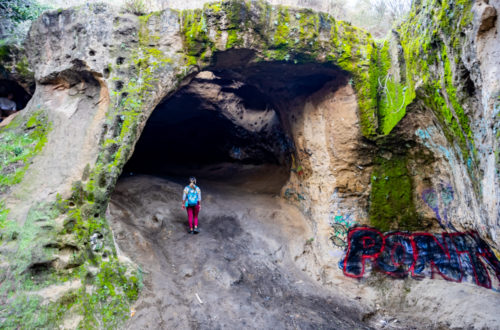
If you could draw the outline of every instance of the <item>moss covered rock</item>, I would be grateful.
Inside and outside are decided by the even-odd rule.
[[[420,228],[415,177],[409,165],[409,154],[400,150],[387,159],[382,152],[398,143],[401,134],[393,134],[410,112],[410,104],[431,111],[459,159],[456,167],[465,166],[476,193],[481,194],[481,185],[478,179],[478,150],[465,79],[458,74],[463,65],[461,44],[467,39],[460,32],[472,23],[471,0],[424,0],[416,2],[408,20],[399,27],[393,40],[376,43],[369,33],[322,13],[271,5],[262,1],[224,1],[206,5],[202,9],[182,11],[167,10],[142,16],[120,13],[107,5],[95,4],[44,13],[33,25],[27,41],[27,58],[16,62],[16,70],[23,75],[29,76],[29,66],[33,69],[38,86],[32,101],[17,122],[22,127],[32,129],[38,142],[30,146],[35,155],[24,179],[9,182],[2,189],[8,192],[0,211],[3,251],[0,275],[5,280],[1,294],[0,324],[7,327],[22,323],[35,327],[51,327],[75,319],[90,327],[117,327],[128,317],[131,305],[138,295],[141,273],[137,267],[124,261],[116,250],[106,216],[106,208],[115,184],[131,154],[149,116],[157,104],[175,92],[201,70],[226,66],[239,66],[259,62],[314,63],[342,70],[356,92],[361,131],[374,150],[373,163],[359,170],[372,172],[368,222],[383,230]],[[54,302],[39,294],[45,287],[66,282],[74,284]],[[47,121],[53,123],[51,132],[41,128],[36,115],[40,109],[46,109]],[[3,140],[15,131],[11,127],[0,131]],[[224,60],[220,55],[225,53],[246,55]],[[432,143],[421,138],[420,144],[439,150]],[[10,51],[0,48],[0,57],[10,56]],[[413,130],[407,140],[419,140]]]

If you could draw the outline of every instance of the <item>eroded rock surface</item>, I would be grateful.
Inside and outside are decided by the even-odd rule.
[[[184,327],[196,327],[200,321],[214,327],[235,324],[227,315],[222,321],[209,318],[214,307],[208,304],[197,306],[209,315],[184,317],[190,303],[199,301],[191,286],[202,282],[200,300],[215,299],[214,291],[221,290],[229,300],[226,307],[236,315],[239,307],[246,322],[261,325],[283,323],[292,327],[368,326],[400,315],[411,325],[413,317],[425,319],[428,326],[474,326],[478,318],[486,328],[499,324],[490,307],[498,304],[497,292],[468,283],[451,283],[437,280],[432,290],[422,293],[429,280],[417,282],[409,278],[396,282],[376,272],[366,279],[348,279],[339,264],[348,246],[348,229],[365,224],[383,231],[476,232],[495,249],[499,248],[498,114],[499,104],[498,0],[462,3],[421,1],[388,41],[376,43],[368,33],[324,14],[270,5],[260,1],[213,3],[193,12],[168,10],[138,17],[100,3],[45,13],[33,24],[27,42],[27,55],[36,80],[36,92],[24,111],[1,131],[2,139],[21,139],[22,134],[39,133],[30,147],[12,152],[23,155],[23,161],[9,164],[2,176],[22,167],[18,180],[1,190],[0,219],[3,224],[0,263],[0,275],[5,284],[0,315],[3,326],[54,327],[60,324],[71,326],[117,327],[131,314],[130,307],[138,297],[141,258],[147,257],[146,289],[134,307],[138,316],[129,325],[146,326],[152,320]],[[159,141],[180,144],[174,155],[166,153],[160,161],[150,164],[140,156],[141,136],[158,111],[176,107],[176,117],[189,123],[189,114],[177,100],[189,100],[197,112],[211,113],[212,131],[220,130],[230,143],[218,143],[216,157],[204,157],[220,179],[227,175],[222,162],[280,165],[280,175],[268,176],[262,184],[254,174],[244,193],[270,193],[261,186],[279,184],[279,214],[268,197],[229,198],[230,189],[221,195],[213,191],[213,205],[207,208],[208,222],[215,230],[198,239],[212,250],[210,255],[201,252],[188,263],[181,252],[170,251],[182,245],[180,214],[174,192],[179,186],[157,179],[140,181],[147,199],[136,201],[119,179],[127,164],[158,165],[171,172],[177,160],[182,158],[182,140]],[[281,235],[275,226],[300,210],[300,230]],[[112,204],[107,218],[106,211],[116,184],[126,192],[120,203],[137,203],[136,207]],[[463,290],[476,306],[467,315],[458,307]],[[223,206],[247,210],[247,215],[228,216],[219,212]],[[225,263],[217,259],[227,251],[237,253]],[[240,285],[242,297],[231,295],[229,288]],[[429,313],[443,305],[453,306],[439,314]],[[52,286],[61,292],[51,295],[43,294]],[[116,251],[115,239],[129,257]],[[282,246],[283,256],[271,256]],[[302,279],[308,289],[295,286]],[[151,307],[159,298],[162,308]],[[260,261],[253,254],[268,254]],[[339,299],[331,290],[343,291]],[[186,249],[198,249],[192,241]],[[229,172],[241,173],[238,165]],[[360,296],[364,305],[353,303]],[[300,310],[306,316],[294,318]],[[177,303],[169,306],[169,296]],[[168,124],[168,111],[162,118]]]

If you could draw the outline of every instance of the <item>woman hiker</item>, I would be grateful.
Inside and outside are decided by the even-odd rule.
[[[182,208],[187,210],[188,217],[189,223],[189,229],[188,233],[193,234],[199,234],[198,225],[198,214],[201,208],[201,192],[200,188],[196,184],[196,177],[190,177],[189,180],[190,181],[189,185],[184,188],[182,200],[183,202]],[[193,226],[193,217],[194,219],[194,229]]]

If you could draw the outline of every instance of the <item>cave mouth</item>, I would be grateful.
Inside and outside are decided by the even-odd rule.
[[[325,87],[334,89],[347,84],[347,75],[336,67],[314,64],[295,64],[279,62],[260,62],[239,66],[232,62],[236,56],[220,56],[214,66],[198,74],[185,86],[161,102],[154,110],[148,120],[132,156],[124,168],[123,175],[144,174],[163,177],[187,177],[192,175],[203,179],[230,180],[245,174],[255,180],[271,176],[277,183],[275,188],[279,191],[289,178],[291,163],[291,156],[294,152],[293,134],[290,130],[290,120],[294,120],[293,110],[310,95]]]
[[[7,98],[10,93],[13,97],[12,101],[16,102],[16,109],[19,110],[24,109],[32,96],[20,85],[14,80],[8,79],[0,79],[0,97]]]

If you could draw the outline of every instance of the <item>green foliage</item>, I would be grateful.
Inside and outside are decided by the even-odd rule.
[[[285,49],[289,47],[288,45],[289,39],[288,39],[290,32],[290,16],[288,8],[284,7],[280,7],[277,11],[276,19],[273,23],[275,26],[276,31],[273,36],[273,48],[278,49]]]
[[[31,21],[36,19],[41,13],[50,8],[47,6],[41,5],[35,0],[9,0],[0,2],[0,21],[2,21],[3,37],[0,41],[0,47],[7,44],[21,44],[23,41],[29,28]],[[0,50],[0,63],[2,60],[2,55]]]
[[[57,215],[57,210],[49,204],[42,204],[29,210],[25,224],[16,228],[18,235],[16,239],[18,244],[18,250],[15,256],[15,268],[18,278],[22,278],[28,267],[32,262],[41,263],[52,260],[54,248],[45,248],[45,245],[50,242],[56,233],[54,229],[55,222],[54,220]],[[43,228],[39,225],[43,222]]]
[[[9,210],[5,207],[5,203],[4,201],[0,201],[0,230],[4,228],[6,228],[5,227],[7,223],[7,216],[9,212]]]
[[[37,18],[43,11],[49,8],[40,4],[35,0],[10,0],[8,1],[4,1],[0,3],[0,18],[10,20],[16,23],[29,20],[33,20]]]
[[[5,297],[9,297],[8,303],[0,304],[6,307],[0,307],[0,327],[10,329],[22,324],[32,328],[53,328],[59,326],[63,319],[75,314],[84,316],[80,326],[87,328],[118,328],[128,316],[131,303],[137,298],[142,281],[140,272],[126,267],[119,262],[114,251],[108,251],[104,257],[92,250],[88,247],[89,233],[95,232],[97,227],[87,224],[85,230],[75,226],[71,228],[66,227],[62,233],[55,220],[59,215],[67,213],[70,218],[75,214],[67,211],[77,209],[74,203],[60,199],[55,203],[41,204],[31,209],[23,227],[9,222],[7,228],[2,229],[3,245],[17,241],[17,251],[12,255],[3,255],[9,259],[12,280],[5,281],[0,289],[0,301]],[[71,239],[68,244],[76,249],[73,258],[80,263],[69,269],[55,269],[49,265],[56,259],[61,238],[76,234],[77,240]],[[78,289],[71,289],[55,302],[43,303],[38,291],[51,285],[61,285],[67,281],[82,283]],[[103,218],[87,217],[84,200],[88,196],[80,195],[83,210],[79,212],[79,216],[84,215],[86,219],[78,218],[79,223],[93,222],[101,224],[99,231],[105,233],[108,225]],[[75,197],[80,192],[74,192]],[[81,189],[75,186],[75,190]],[[36,265],[48,265],[47,267]]]
[[[26,56],[23,56],[16,64],[15,69],[16,67],[16,72],[22,77],[31,77],[33,76],[33,72],[30,70],[28,60]]]
[[[228,31],[227,29],[228,36],[226,44],[226,49],[243,46],[243,39],[239,32],[248,24],[249,16],[248,17],[249,9],[248,4],[243,1],[229,1],[227,2],[221,2],[218,4],[214,4],[219,8],[213,6],[207,5],[204,7],[203,14],[205,17],[207,14],[207,10],[211,9],[216,11],[220,15],[222,11],[227,13],[228,25]],[[218,36],[222,36],[222,31],[217,31]]]
[[[89,292],[83,292],[82,299],[82,303],[84,319],[81,324],[87,329],[103,328],[108,329],[119,327],[130,314],[130,303],[137,299],[141,282],[136,274],[126,275],[127,268],[118,263],[115,258],[110,261],[105,261],[100,263],[100,267],[97,274],[93,280],[94,289]]]
[[[332,56],[334,65],[336,64],[346,71],[352,74],[353,86],[357,93],[360,112],[361,129],[364,136],[370,138],[374,138],[377,134],[377,129],[378,125],[377,118],[377,100],[378,96],[377,91],[378,85],[379,69],[377,47],[371,37],[360,30],[349,25],[340,23],[335,34],[335,39],[331,42],[338,47],[334,48]]]
[[[127,12],[134,14],[139,16],[147,13],[148,8],[150,5],[149,1],[143,0],[126,0],[124,4],[124,7]]]
[[[0,136],[0,193],[5,192],[8,187],[20,182],[29,166],[29,160],[42,149],[47,141],[47,135],[51,128],[46,115],[43,111],[37,111],[27,121],[25,127],[18,129],[4,130]]]
[[[54,223],[53,218],[58,212],[47,204],[31,209],[23,226],[11,221],[7,221],[1,231],[1,237],[0,244],[6,246],[17,243],[17,249],[11,253],[5,253],[2,257],[8,259],[10,276],[6,278],[0,290],[0,327],[8,329],[17,329],[21,324],[26,328],[47,328],[56,327],[64,313],[70,306],[67,300],[62,300],[54,304],[48,305],[41,304],[43,298],[33,293],[40,289],[55,283],[60,283],[61,279],[53,276],[42,269],[35,278],[28,267],[34,264],[42,264],[53,259],[52,253],[54,249],[45,247],[50,241],[55,232],[52,228]],[[3,300],[8,296],[8,304]]]
[[[0,321],[0,326],[4,329],[20,329],[20,325],[22,325],[22,329],[42,329],[57,328],[68,309],[72,306],[73,301],[73,297],[69,296],[59,302],[54,304],[44,305],[41,304],[42,298],[39,296],[22,293],[16,295],[8,305],[0,307],[0,315],[4,315],[7,316]]]
[[[395,82],[393,78],[389,76],[385,76],[381,81],[381,85],[380,86],[383,91],[381,93],[381,100],[379,104],[379,120],[380,124],[379,129],[380,133],[387,136],[405,115],[407,106],[413,101],[416,95],[415,91],[399,83]]]
[[[0,290],[0,294],[9,296],[9,303],[0,306],[0,328],[5,329],[18,329],[21,324],[26,329],[47,329],[58,328],[64,319],[75,314],[84,316],[78,328],[91,329],[110,329],[119,328],[128,317],[130,313],[131,302],[137,299],[142,280],[139,272],[128,273],[125,267],[117,262],[116,258],[112,258],[110,261],[102,262],[100,268],[95,268],[89,264],[85,264],[75,269],[65,277],[61,274],[54,274],[49,282],[39,285],[34,285],[30,278],[19,274],[17,285],[4,285]],[[59,284],[72,280],[80,281],[81,285],[78,289],[71,289],[56,301],[48,304],[43,302],[43,297],[37,294],[37,290],[52,284]],[[96,276],[91,272],[97,272]]]
[[[8,60],[10,51],[9,48],[9,46],[0,44],[0,62],[4,62],[4,61]]]

